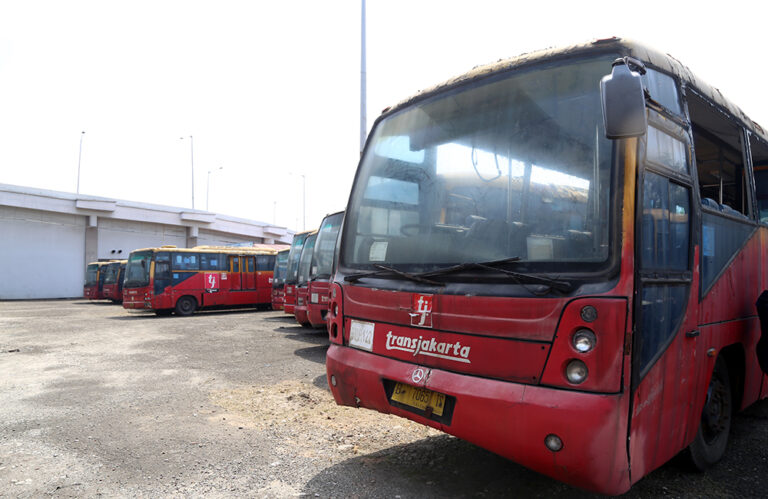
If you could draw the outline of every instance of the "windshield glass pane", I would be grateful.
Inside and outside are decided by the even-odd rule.
[[[312,264],[311,276],[323,279],[328,279],[331,275],[333,264],[335,249],[339,231],[343,220],[343,213],[338,213],[325,218],[321,224],[316,241]]]
[[[287,267],[289,251],[280,251],[277,255],[274,269],[273,274],[273,287],[279,287],[284,285],[286,275],[287,271]]]
[[[299,235],[295,235],[289,252],[287,271],[285,283],[288,284],[295,284],[298,280],[298,273],[299,261],[304,241],[308,234],[301,234]]]
[[[105,276],[104,279],[104,284],[113,284],[117,282],[117,276],[119,269],[120,263],[113,263],[115,264],[110,264],[105,267],[106,269],[104,272]]]
[[[130,254],[126,268],[126,273],[124,287],[130,288],[135,287],[149,286],[150,268],[150,264],[152,257],[152,252],[139,252]]]
[[[91,286],[97,284],[98,274],[98,264],[88,264],[86,270],[86,279],[85,286]]]
[[[428,270],[449,265],[517,257],[529,267],[606,262],[609,249],[609,211],[612,143],[604,137],[598,81],[611,70],[611,57],[503,75],[427,99],[382,120],[373,132],[351,197],[342,258],[342,266],[371,268],[374,263],[393,265],[408,271]]]
[[[301,254],[298,275],[298,286],[306,285],[309,279],[312,259],[317,235],[315,234],[311,234],[306,239],[303,246]]]

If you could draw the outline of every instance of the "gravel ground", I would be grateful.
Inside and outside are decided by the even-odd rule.
[[[31,302],[0,302],[0,495],[14,497],[68,496],[351,497],[593,497],[586,493],[537,474],[465,442],[400,418],[335,405],[327,387],[324,362],[328,342],[324,332],[301,328],[281,312],[246,310],[201,313],[189,318],[163,317],[126,311],[112,304],[82,301],[39,301]],[[727,457],[707,474],[691,473],[676,459],[637,483],[626,497],[765,497],[768,487],[768,401],[759,402],[736,418]]]

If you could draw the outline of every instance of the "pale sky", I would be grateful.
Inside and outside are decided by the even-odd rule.
[[[82,142],[80,193],[182,207],[191,207],[190,135],[194,137],[195,208],[205,210],[207,181],[210,177],[209,211],[302,229],[302,174],[306,180],[306,229],[317,227],[325,214],[345,208],[359,157],[360,67],[360,0],[271,2],[225,1],[0,0],[0,182],[75,193],[81,132]],[[763,54],[766,45],[764,15],[757,2],[657,2],[367,0],[367,103],[369,128],[381,110],[422,89],[483,64],[538,49],[615,36],[631,38],[673,55],[760,123],[768,128],[767,68]]]

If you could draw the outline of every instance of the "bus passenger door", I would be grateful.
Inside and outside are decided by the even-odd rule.
[[[238,256],[229,256],[230,278],[230,290],[237,291],[242,289],[241,268],[241,258]]]
[[[252,255],[247,257],[242,257],[242,289],[247,290],[256,290],[255,258]]]

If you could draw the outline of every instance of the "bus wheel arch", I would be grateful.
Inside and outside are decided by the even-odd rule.
[[[695,469],[702,471],[707,469],[718,462],[723,456],[727,446],[734,410],[735,397],[731,379],[728,359],[729,355],[721,353],[717,358],[707,390],[705,402],[696,435],[687,450],[688,457]]]
[[[176,315],[183,316],[188,316],[194,313],[198,306],[197,300],[192,295],[186,295],[179,298],[176,303],[175,310]]]

